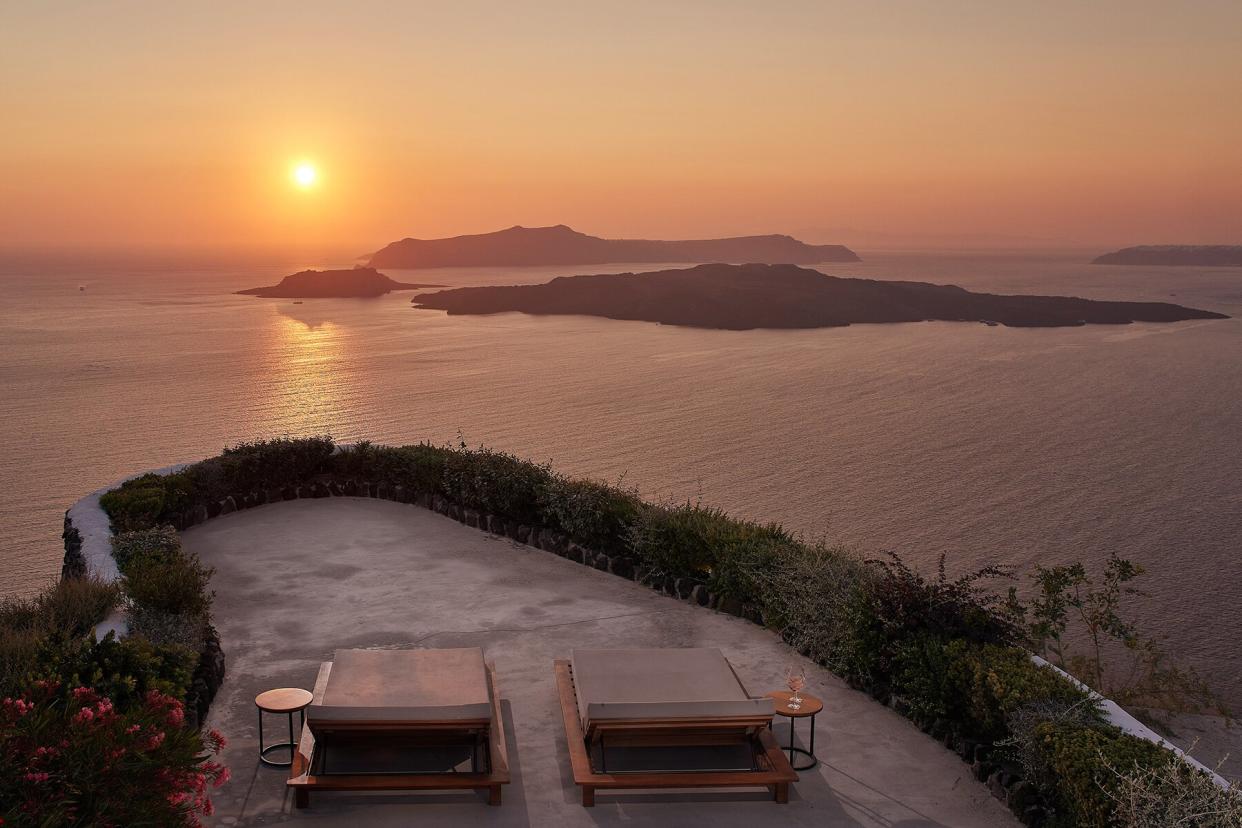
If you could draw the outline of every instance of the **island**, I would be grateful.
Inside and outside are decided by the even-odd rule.
[[[1209,266],[1242,267],[1242,245],[1146,245],[1129,247],[1097,257],[1091,264],[1150,266]]]
[[[267,287],[258,287],[235,292],[239,294],[273,298],[369,298],[376,297],[395,291],[441,287],[443,285],[402,283],[393,280],[373,268],[367,267],[356,267],[351,269],[329,270],[306,270],[284,277],[279,284]]]
[[[1228,318],[1223,314],[1165,303],[1097,301],[1071,297],[1004,295],[971,292],[956,286],[903,281],[885,281],[836,277],[793,265],[735,265],[714,263],[690,268],[633,273],[560,277],[544,284],[461,288],[420,294],[411,301],[419,308],[444,310],[451,314],[490,314],[513,311],[549,315],[571,314],[725,330],[838,327],[856,323],[887,323],[941,320],[978,322],[1016,327],[1047,327]]]
[[[392,243],[370,256],[369,266],[403,269],[474,266],[479,267],[586,265],[617,263],[672,263],[745,262],[807,264],[861,261],[853,251],[841,245],[811,245],[787,235],[766,235],[713,239],[672,241],[631,239],[606,239],[583,234],[564,225],[530,228],[518,226],[491,233],[428,240],[408,238]]]

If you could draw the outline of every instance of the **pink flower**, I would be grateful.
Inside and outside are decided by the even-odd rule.
[[[83,707],[73,718],[73,722],[77,724],[90,723],[95,717],[95,712],[89,707]]]
[[[14,699],[11,697],[6,697],[3,701],[3,706],[8,709],[14,709],[19,717],[24,716],[35,708],[35,704],[22,698]]]
[[[126,733],[131,735],[139,731],[142,727],[138,724],[132,724],[126,729]]]
[[[35,784],[44,782],[49,779],[49,774],[45,772],[27,772],[24,778],[26,782]]]
[[[165,734],[163,731],[159,731],[150,737],[144,744],[143,749],[147,751],[152,751],[159,747],[165,739]]]
[[[205,738],[212,748],[213,752],[218,752],[226,747],[227,741],[223,735],[216,729],[213,728],[208,730]]]

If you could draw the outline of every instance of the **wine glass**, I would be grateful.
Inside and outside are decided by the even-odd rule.
[[[806,673],[804,665],[791,664],[785,668],[785,678],[791,694],[787,707],[792,710],[800,710],[803,700],[799,694],[806,687]]]

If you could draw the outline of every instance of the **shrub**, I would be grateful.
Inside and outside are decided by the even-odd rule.
[[[509,454],[484,448],[447,452],[440,488],[446,496],[466,507],[501,515],[523,523],[538,524],[541,516],[541,497],[552,477],[549,467],[521,460]]]
[[[101,497],[100,505],[109,516],[114,530],[123,532],[146,529],[156,524],[165,512],[165,493],[162,476],[154,474],[148,474],[124,483],[117,489],[107,492]]]
[[[181,555],[181,540],[175,529],[170,524],[148,529],[124,532],[115,534],[112,539],[112,553],[121,572],[126,572],[134,561],[165,561]]]
[[[331,459],[331,471],[338,476],[366,480],[385,481],[393,485],[400,485],[417,493],[434,493],[440,490],[447,457],[453,450],[424,443],[396,448],[376,446],[368,442],[361,442],[337,452]]]
[[[1230,720],[1230,711],[1201,676],[1192,669],[1179,665],[1163,648],[1163,637],[1146,635],[1124,606],[1129,597],[1147,597],[1131,583],[1146,573],[1143,567],[1112,553],[1098,578],[1092,578],[1081,563],[1050,567],[1036,566],[1031,576],[1039,590],[1030,605],[1029,637],[1036,651],[1102,693],[1154,723],[1165,725],[1166,712],[1199,713],[1209,711]],[[1071,625],[1077,647],[1070,646]]]
[[[1161,764],[1124,771],[1108,768],[1118,779],[1109,792],[1115,808],[1116,822],[1122,828],[1166,828],[1170,826],[1184,826],[1188,828],[1242,828],[1242,791],[1235,782],[1227,787],[1220,785],[1208,774],[1191,766],[1179,756],[1169,751]]]
[[[76,637],[86,636],[119,601],[119,590],[116,585],[103,583],[93,578],[73,578],[60,581],[36,596],[28,599],[12,598],[0,601],[0,697],[18,692],[32,676],[40,672],[40,650],[46,638],[55,633]]]
[[[965,703],[962,717],[971,735],[995,742],[1004,739],[1009,733],[1007,722],[1015,712],[1035,703],[1045,703],[1078,708],[1093,714],[1097,709],[1086,693],[1049,667],[1032,662],[1028,653],[1016,648],[994,645],[969,645],[956,640],[952,646],[961,654],[954,666],[956,673],[954,684]]]
[[[210,578],[214,570],[203,565],[196,555],[182,552],[165,558],[145,557],[131,562],[122,580],[123,589],[133,609],[205,617],[209,614],[213,594],[208,587]]]
[[[865,588],[852,595],[847,611],[851,632],[845,639],[845,650],[841,663],[847,674],[861,680],[882,685],[891,682],[896,651],[908,637],[926,633],[945,642],[957,638],[978,643],[1014,644],[1022,640],[1023,633],[1013,616],[1011,607],[980,584],[987,579],[1011,577],[1007,571],[998,567],[985,567],[952,580],[946,576],[944,555],[940,557],[936,579],[929,580],[910,567],[896,554],[890,552],[888,560],[868,562],[877,567],[876,577],[868,581]]]
[[[44,628],[50,631],[61,630],[70,635],[81,636],[88,634],[120,600],[120,590],[116,584],[106,583],[94,577],[64,578],[34,598],[35,611],[38,615]]]
[[[541,493],[541,506],[545,523],[561,530],[577,541],[592,548],[611,553],[627,550],[630,530],[643,505],[636,492],[594,481],[573,479],[557,475],[551,477]]]
[[[208,620],[206,616],[181,613],[169,613],[138,606],[129,614],[129,627],[131,635],[140,636],[155,645],[179,646],[194,652],[201,652],[206,638]]]
[[[874,574],[860,559],[842,549],[818,544],[812,546],[780,547],[770,566],[757,568],[750,574],[765,622],[779,631],[788,643],[814,660],[840,671],[845,639],[852,633],[847,612],[851,596],[863,589]]]
[[[169,521],[193,502],[193,486],[189,478],[183,474],[158,475],[151,473],[130,480],[101,496],[100,505],[109,516],[114,532],[125,532],[150,529],[160,523]]]
[[[36,679],[49,680],[65,685],[89,687],[112,699],[118,709],[127,710],[152,691],[183,699],[189,689],[198,660],[198,652],[184,647],[157,645],[143,638],[132,636],[118,640],[111,632],[103,640],[72,638],[59,634],[48,636],[40,645]]]
[[[192,494],[192,505],[204,505],[221,501],[232,493],[226,468],[220,457],[213,457],[188,466],[180,472]]]
[[[396,460],[399,470],[401,484],[420,493],[435,493],[440,491],[450,451],[445,448],[423,443],[400,448]]]
[[[0,698],[20,693],[37,671],[39,653],[46,634],[41,630],[26,626],[10,626],[6,624],[0,624]]]
[[[641,509],[630,530],[630,548],[643,564],[669,576],[707,579],[716,563],[718,550],[712,540],[721,534],[718,524],[729,519],[722,511],[687,504],[680,506],[666,506],[648,505]]]
[[[64,693],[56,682],[42,682],[16,698],[5,698],[0,707],[0,822],[6,825],[73,826],[120,825],[200,825],[198,817],[213,812],[206,788],[228,780],[226,768],[209,758],[224,746],[224,739],[214,731],[204,734],[183,726],[185,715],[180,701],[154,692],[146,694],[138,705],[123,711],[115,701],[85,686]]]
[[[1110,725],[1087,725],[1045,720],[1034,725],[1024,747],[1029,752],[1023,763],[1033,772],[1032,780],[1056,809],[1058,824],[1090,828],[1111,828],[1117,824],[1116,800],[1124,778],[1131,774],[1144,774],[1163,765],[1170,754],[1168,750],[1146,740],[1128,734]]]
[[[756,579],[758,573],[771,568],[780,557],[794,552],[800,545],[784,530],[776,524],[765,525],[732,519],[720,510],[695,504],[678,506],[644,506],[630,530],[631,549],[643,563],[669,576],[694,578],[706,581],[713,592],[746,601],[759,601]]]
[[[289,438],[243,443],[225,449],[219,458],[230,493],[246,493],[274,487],[279,488],[298,485],[326,471],[335,448],[331,439],[327,437]]]

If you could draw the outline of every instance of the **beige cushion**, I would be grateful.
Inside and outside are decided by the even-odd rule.
[[[660,649],[574,650],[571,657],[579,712],[585,727],[591,722],[662,718],[712,718],[772,716],[775,703],[769,698],[751,699],[721,651],[715,648],[687,648],[683,649]]]
[[[371,650],[337,650],[323,696],[315,699],[307,709],[306,715],[309,722],[426,721],[443,721],[489,719],[491,714],[490,696],[482,650],[478,648],[461,649]]]

